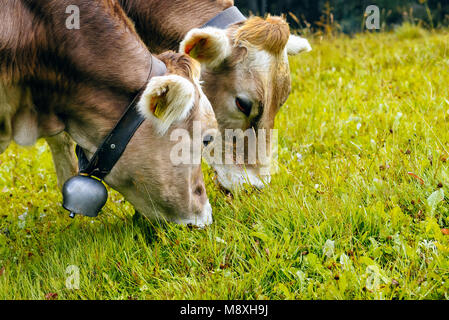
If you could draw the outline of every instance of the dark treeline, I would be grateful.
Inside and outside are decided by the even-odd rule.
[[[266,13],[279,14],[284,14],[293,13],[299,20],[299,25],[292,16],[288,17],[289,21],[294,28],[306,27],[306,21],[313,29],[319,29],[323,27],[323,23],[328,23],[333,19],[334,25],[342,31],[349,33],[360,31],[364,21],[364,13],[366,8],[370,5],[377,5],[380,9],[382,29],[389,29],[406,21],[414,23],[420,23],[424,26],[429,27],[437,27],[449,25],[449,0],[339,0],[235,0],[237,6],[242,9],[247,14],[250,12],[261,15]]]

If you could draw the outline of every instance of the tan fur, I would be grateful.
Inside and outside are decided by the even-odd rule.
[[[218,0],[217,2],[222,6],[225,8],[230,8],[228,7],[234,6],[234,0]]]
[[[258,17],[253,17],[248,20],[237,30],[235,38],[237,42],[245,42],[255,46],[261,50],[265,50],[273,54],[279,54],[283,51],[289,39],[290,33],[289,27],[286,21],[280,17],[275,17],[269,16],[265,19]]]
[[[172,51],[167,51],[157,56],[159,59],[165,63],[169,74],[173,74],[180,75],[188,79],[199,81],[201,74],[201,67],[199,63],[185,54],[179,53]]]

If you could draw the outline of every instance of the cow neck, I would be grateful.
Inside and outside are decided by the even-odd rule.
[[[132,0],[120,0],[121,3],[129,17],[133,20],[137,31],[151,52],[156,53],[161,53],[167,50],[172,50],[177,51],[179,48],[179,44],[190,30],[207,26],[213,26],[222,29],[226,29],[230,24],[241,22],[247,20],[237,7],[220,5],[218,1],[202,0],[186,1],[186,5],[180,5],[173,1],[160,1]]]
[[[82,174],[95,177],[102,180],[109,174],[125,150],[131,139],[134,135],[145,119],[138,111],[136,106],[149,80],[156,76],[163,76],[167,70],[165,64],[161,61],[153,56],[151,56],[152,60],[149,74],[147,80],[143,86],[127,108],[114,128],[106,137],[100,145],[95,153],[89,161],[84,151],[78,144],[76,147],[76,153],[78,157],[79,173]]]

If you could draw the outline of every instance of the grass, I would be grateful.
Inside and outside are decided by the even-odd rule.
[[[276,120],[279,131],[279,171],[268,188],[262,191],[237,194],[231,199],[214,186],[211,170],[205,167],[209,195],[214,211],[215,224],[205,230],[191,230],[177,225],[155,225],[133,217],[133,208],[115,193],[98,219],[78,217],[71,221],[60,205],[61,197],[56,187],[56,179],[47,146],[42,142],[30,150],[12,145],[0,158],[0,299],[449,299],[449,283],[449,197],[449,33],[441,31],[420,38],[378,33],[313,41],[314,51],[291,60],[294,91]],[[80,271],[80,289],[66,289],[69,265],[75,265]]]
[[[404,23],[395,30],[396,35],[399,40],[412,39],[417,39],[422,38],[426,36],[426,30],[416,25],[414,25],[410,23]]]

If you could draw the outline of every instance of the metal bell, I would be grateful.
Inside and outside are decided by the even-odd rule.
[[[64,184],[62,194],[63,192],[63,207],[70,212],[70,217],[74,218],[76,214],[81,214],[90,217],[97,217],[99,213],[107,202],[108,194],[107,190],[103,183],[100,181],[91,177],[79,175],[70,179]]]

